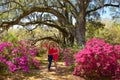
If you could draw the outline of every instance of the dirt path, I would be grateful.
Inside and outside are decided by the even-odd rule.
[[[30,80],[35,80],[33,79],[38,80],[70,80],[69,77],[71,76],[71,72],[66,68],[62,62],[58,62],[58,64],[59,68],[57,72],[55,71],[55,67],[53,66],[52,65],[51,70],[53,71],[49,72],[48,73],[47,66],[41,66],[41,68],[38,73],[39,74],[37,79],[37,75],[36,77],[34,76],[35,77],[30,77]],[[39,75],[40,75],[40,76],[39,77]]]
[[[48,72],[47,67],[47,63],[48,65],[47,60],[46,60],[44,61],[43,62],[40,66],[40,69],[35,69],[31,70],[27,73],[23,73],[19,72],[10,74],[13,76],[8,76],[4,77],[4,79],[1,78],[0,80],[85,80],[83,79],[76,79],[78,78],[72,75],[72,71],[65,66],[64,63],[65,62],[58,62],[58,66],[59,68],[57,72],[56,73],[54,65],[53,63],[51,69],[53,70],[50,72]]]
[[[31,70],[27,73],[23,73],[19,72],[15,73],[12,73],[12,76],[8,76],[7,78],[1,79],[0,80],[74,80],[70,78],[72,75],[72,71],[71,71],[68,69],[67,69],[66,65],[65,67],[63,62],[58,62],[58,66],[59,68],[57,72],[55,70],[54,64],[52,64],[51,70],[53,71],[48,72],[47,67],[47,61],[48,60],[44,61],[45,62],[40,65],[40,69],[37,69]]]

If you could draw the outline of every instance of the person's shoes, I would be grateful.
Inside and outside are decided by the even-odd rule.
[[[50,68],[49,70],[48,68],[48,72],[51,72]]]

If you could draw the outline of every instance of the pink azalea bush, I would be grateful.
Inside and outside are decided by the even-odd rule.
[[[36,47],[31,45],[28,41],[20,41],[15,44],[8,42],[0,42],[0,63],[3,63],[7,65],[9,70],[9,71],[13,72],[17,70],[21,70],[25,72],[26,72],[32,67],[39,68],[39,62],[35,59],[37,51],[37,48]]]
[[[63,59],[65,63],[65,66],[70,66],[74,65],[74,59],[73,55],[74,53],[72,49],[70,48],[66,48],[65,50],[64,48],[63,55]]]
[[[97,39],[93,38],[88,41],[86,43],[84,48],[76,54],[74,54],[75,61],[76,63],[76,68],[75,66],[74,70],[73,74],[75,75],[84,76],[95,76],[100,78],[101,77],[109,77],[110,79],[111,80],[111,79],[116,80],[114,79],[120,78],[120,45],[111,45],[107,43],[103,40],[101,39]]]

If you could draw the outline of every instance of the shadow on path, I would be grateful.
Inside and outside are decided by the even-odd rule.
[[[47,60],[44,60],[40,66],[40,69],[38,69],[30,70],[30,71],[26,73],[18,72],[12,73],[12,76],[8,76],[5,80],[74,80],[71,78],[72,74],[71,75],[72,71],[70,70],[65,66],[64,67],[64,63],[62,62],[58,62],[58,70],[56,73],[55,68],[53,63],[51,69],[53,71],[48,72],[47,67]]]

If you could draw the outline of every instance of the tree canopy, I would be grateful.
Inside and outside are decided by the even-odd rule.
[[[26,28],[27,26],[28,28],[26,29],[30,30],[34,29],[38,27],[44,27],[44,25],[47,25],[49,27],[53,27],[57,29],[61,32],[62,36],[62,40],[57,42],[62,42],[63,44],[67,44],[72,46],[76,39],[78,45],[80,46],[85,43],[86,21],[95,21],[100,18],[100,11],[103,12],[105,7],[113,7],[117,9],[119,9],[120,0],[1,0],[0,3],[0,23],[1,31],[5,29],[8,29],[14,25],[20,25]]]

